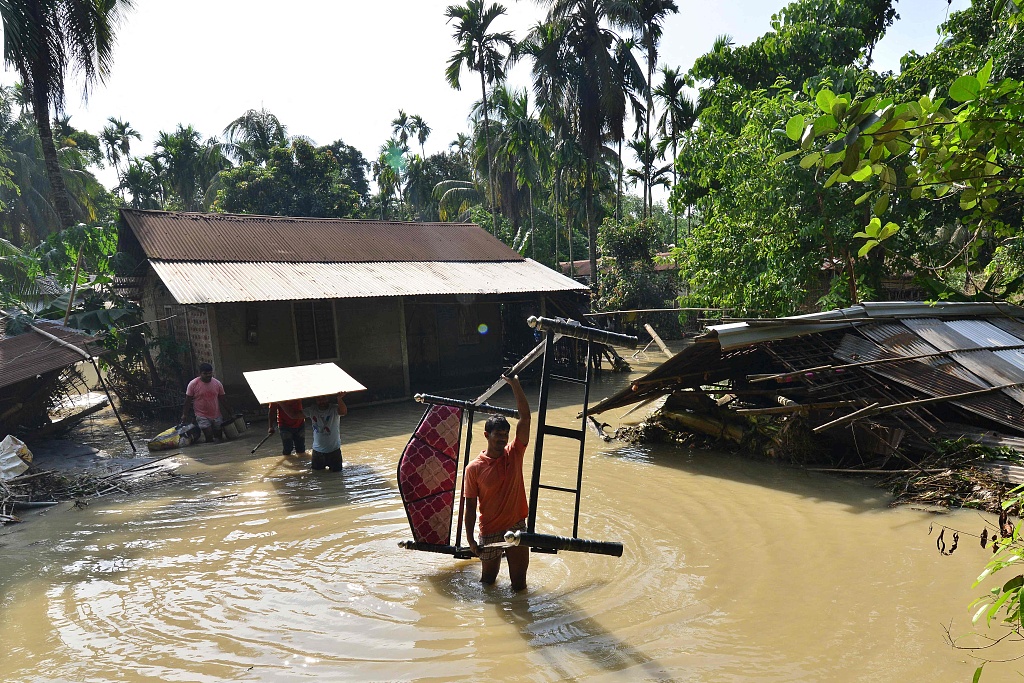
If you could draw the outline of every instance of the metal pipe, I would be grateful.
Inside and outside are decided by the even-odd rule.
[[[400,548],[442,554],[451,555],[457,559],[469,559],[475,557],[468,548],[458,548],[454,546],[433,544],[413,541],[402,541],[398,543]]]
[[[420,393],[415,395],[414,398],[417,402],[434,405],[442,405],[461,408],[467,410],[473,410],[518,418],[519,414],[517,409],[506,408],[495,406],[488,404],[477,404],[473,402]]]
[[[626,335],[582,325],[574,321],[532,316],[527,321],[530,327],[539,330],[559,333],[564,336],[634,349],[638,346],[638,337]]]
[[[524,531],[508,531],[504,537],[506,542],[514,546],[522,546],[559,551],[572,551],[621,557],[623,553],[623,544],[619,542],[608,542],[552,535],[532,533]]]

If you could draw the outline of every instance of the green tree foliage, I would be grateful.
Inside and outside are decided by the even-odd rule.
[[[230,163],[223,154],[220,142],[215,138],[203,140],[201,134],[191,125],[186,126],[179,124],[173,133],[161,131],[155,144],[155,153],[149,161],[164,188],[166,208],[188,211],[199,211],[208,204],[207,197],[211,187],[221,171],[230,167]]]
[[[444,182],[466,183],[470,181],[472,173],[468,165],[460,155],[449,153],[439,153],[423,158],[417,155],[409,162],[406,172],[404,194],[413,214],[413,219],[419,221],[441,221],[441,197],[435,193],[435,187]]]
[[[884,246],[890,260],[905,260],[935,276],[935,289],[945,297],[1002,298],[1019,294],[1024,283],[1024,260],[1018,243],[1024,198],[1024,164],[1024,84],[1012,78],[993,80],[994,61],[990,58],[978,71],[961,74],[947,86],[948,97],[923,95],[900,102],[884,94],[860,97],[823,88],[815,93],[816,113],[808,118],[798,114],[787,121],[786,132],[805,152],[800,165],[814,169],[826,188],[836,184],[861,185],[857,202],[869,206],[873,216],[856,236],[862,239],[858,255],[865,256]],[[899,205],[921,200],[946,207],[947,221],[955,230],[952,239],[935,239],[935,224],[900,219]]]
[[[266,215],[322,217],[351,217],[357,215],[360,204],[360,196],[344,182],[340,166],[330,147],[315,147],[304,139],[295,139],[289,147],[271,147],[266,165],[261,166],[252,161],[245,162],[239,167],[223,172],[220,177],[220,186],[212,208],[217,211]]]
[[[841,67],[853,64],[858,58],[870,63],[871,50],[897,16],[894,7],[894,0],[799,0],[788,5],[771,18],[772,30],[749,45],[734,47],[730,39],[720,40],[712,51],[696,60],[691,72],[696,79],[717,82],[727,78],[748,90],[771,87],[780,77],[789,82],[800,84],[829,67]]]
[[[240,164],[249,161],[259,165],[265,165],[270,157],[271,150],[276,147],[286,147],[288,142],[287,130],[277,117],[263,107],[259,110],[250,109],[230,123],[224,130],[225,142],[222,150]]]
[[[69,70],[76,70],[83,78],[87,93],[90,86],[106,77],[111,65],[115,33],[124,11],[131,7],[130,0],[14,0],[0,3],[0,20],[3,26],[5,64],[14,67],[20,76],[31,104],[39,136],[46,175],[51,188],[53,206],[58,220],[46,232],[69,226],[75,221],[51,125],[51,112],[62,114],[65,98],[65,77]]]
[[[445,78],[454,89],[461,90],[461,73],[464,68],[479,73],[483,106],[485,136],[489,128],[489,108],[487,100],[487,85],[504,80],[507,51],[513,49],[515,42],[510,32],[491,32],[491,24],[506,12],[506,8],[496,2],[485,8],[483,0],[468,0],[465,5],[449,5],[446,10],[447,19],[455,22],[453,37],[459,47],[449,60]],[[491,206],[496,206],[493,185],[490,180],[491,164],[490,141],[485,137],[485,150],[487,162],[487,175]],[[493,231],[497,233],[496,218],[492,225]]]
[[[662,307],[671,295],[670,280],[662,273],[656,272],[654,259],[662,245],[660,228],[654,220],[632,220],[618,221],[607,217],[601,227],[600,236],[603,274],[598,291],[599,300],[598,305],[602,310],[627,310]]]

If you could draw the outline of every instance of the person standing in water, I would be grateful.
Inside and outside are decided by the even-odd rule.
[[[466,468],[464,478],[464,519],[469,547],[481,560],[481,581],[485,584],[494,584],[500,569],[502,555],[506,556],[512,588],[517,591],[525,589],[530,556],[530,547],[489,548],[484,546],[504,542],[504,534],[508,531],[526,530],[526,518],[529,512],[523,476],[524,455],[529,441],[531,417],[529,404],[517,377],[505,377],[505,381],[511,386],[516,400],[518,417],[514,440],[509,444],[510,424],[504,417],[493,415],[486,420],[483,432],[488,446]],[[478,501],[479,512],[480,542],[475,537]]]
[[[310,418],[313,432],[313,448],[311,470],[329,469],[332,473],[342,471],[343,463],[340,434],[340,417],[347,415],[347,407],[343,399],[345,392],[338,392],[336,404],[330,404],[330,396],[320,396],[315,399],[315,404],[305,408],[300,412],[293,412],[287,402],[278,404],[279,410],[291,419],[298,419],[304,416]]]
[[[224,420],[230,418],[232,413],[225,397],[225,390],[221,382],[213,377],[213,366],[204,362],[199,367],[199,375],[188,384],[180,424],[185,424],[190,410],[194,412],[197,426],[201,429],[207,442],[212,442],[214,438],[226,440],[221,428]]]

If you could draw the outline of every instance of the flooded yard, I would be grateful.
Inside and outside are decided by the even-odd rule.
[[[258,425],[233,443],[191,446],[182,452],[178,479],[134,496],[101,498],[78,510],[66,503],[0,532],[0,605],[4,618],[0,679],[7,681],[329,681],[457,680],[858,681],[969,680],[976,665],[944,643],[944,624],[956,635],[970,629],[971,584],[986,556],[971,546],[942,558],[927,531],[935,516],[921,510],[888,508],[888,495],[868,485],[713,452],[588,441],[579,536],[624,543],[623,558],[573,553],[533,554],[526,593],[512,594],[504,568],[496,587],[481,587],[477,562],[400,549],[397,542],[412,538],[396,486],[396,463],[423,407],[409,403],[353,410],[342,422],[344,473],[309,472],[307,458],[282,458],[276,436],[250,456],[265,430]],[[569,535],[572,521],[571,497],[547,490],[541,494],[537,531]],[[548,438],[544,474],[552,484],[575,479],[573,444]],[[549,423],[569,425],[579,407],[573,394],[553,392]],[[978,515],[962,512],[942,517],[947,524],[980,531]],[[593,388],[597,399],[621,387],[626,377],[606,375]],[[512,397],[504,390],[494,401],[508,406]],[[526,389],[536,409],[536,384]],[[478,420],[474,443],[483,445]],[[617,413],[601,417],[615,426]]]

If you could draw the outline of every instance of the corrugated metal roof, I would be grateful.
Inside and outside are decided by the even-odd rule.
[[[50,339],[32,331],[28,331],[18,335],[0,339],[0,387],[10,386],[18,382],[31,379],[41,374],[66,367],[84,360],[80,355]],[[97,339],[74,330],[57,325],[39,322],[38,326],[43,330],[92,354],[99,354],[103,349],[96,344]]]
[[[794,337],[861,324],[866,318],[895,319],[949,317],[991,317],[1024,316],[1024,308],[1004,303],[942,302],[933,304],[921,302],[865,302],[851,307],[810,314],[780,318],[776,325],[769,319],[751,324],[746,322],[732,323],[709,327],[706,339],[717,339],[724,351],[757,343]]]
[[[866,337],[880,346],[891,351],[896,355],[906,357],[918,356],[936,353],[939,349],[927,343],[901,322],[872,324],[863,326],[857,330]],[[960,365],[953,359],[948,356],[935,356],[921,361],[934,368],[980,386],[987,386],[983,380]]]
[[[178,304],[197,304],[260,301],[464,294],[489,295],[538,292],[587,291],[586,287],[530,259],[517,262],[468,262],[450,263],[428,262],[386,263],[232,263],[151,261],[152,266]]]
[[[972,381],[951,373],[943,372],[923,360],[874,365],[867,368],[870,372],[912,388],[928,396],[938,397],[974,391],[990,385],[976,377]],[[1022,430],[1021,407],[1003,392],[968,397],[952,402],[964,409],[1013,428],[1018,431]],[[835,353],[836,358],[848,362],[858,362],[891,356],[873,342],[853,335],[846,335]]]
[[[967,351],[959,351],[963,349],[978,349],[985,345],[953,329],[949,324],[937,319],[904,320],[905,325],[941,351],[950,351],[950,357],[992,386],[1013,383],[1024,383],[1024,371],[987,350]],[[1024,390],[1014,387],[1003,391],[1020,403],[1024,404]],[[961,326],[964,331],[977,331],[976,328]]]
[[[169,212],[121,209],[123,221],[134,235],[147,258],[172,261],[303,262],[325,263],[455,261],[523,261],[522,256],[475,224],[393,222],[360,220]]]

